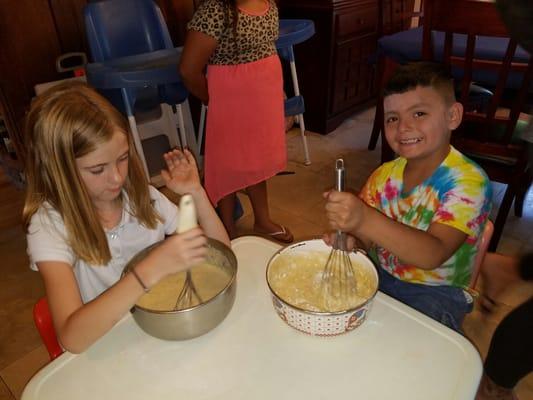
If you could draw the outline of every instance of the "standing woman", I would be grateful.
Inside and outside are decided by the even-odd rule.
[[[292,242],[293,236],[285,227],[272,221],[269,215],[266,180],[286,168],[286,153],[282,70],[275,43],[279,33],[278,11],[274,0],[204,0],[188,25],[188,32],[180,62],[180,73],[188,89],[205,104],[209,105],[207,124],[205,156],[205,186],[212,204],[218,204],[221,218],[231,238],[236,236],[233,214],[237,191],[246,188],[254,211],[254,230],[258,233],[286,243]],[[207,77],[204,72],[207,64]]]

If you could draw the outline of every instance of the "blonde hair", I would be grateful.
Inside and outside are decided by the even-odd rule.
[[[32,215],[47,201],[60,215],[66,228],[67,240],[77,257],[93,265],[105,265],[112,259],[104,230],[77,168],[76,159],[92,152],[100,145],[110,140],[115,132],[120,131],[126,135],[129,146],[129,166],[124,188],[128,196],[132,215],[138,219],[140,223],[151,229],[155,228],[161,218],[153,207],[146,178],[139,158],[134,147],[126,119],[103,97],[83,83],[75,82],[68,82],[54,86],[35,99],[27,116],[25,136],[27,154],[25,171],[27,183],[27,189],[23,215],[24,227],[27,233]]]

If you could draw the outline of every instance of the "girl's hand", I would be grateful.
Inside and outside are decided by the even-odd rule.
[[[207,239],[203,231],[199,226],[180,234],[176,234],[169,237],[159,246],[150,253],[145,260],[144,264],[141,268],[147,267],[144,271],[146,274],[146,269],[152,269],[148,283],[150,287],[166,276],[168,275],[186,270],[204,261],[207,253]]]
[[[351,193],[347,192],[340,192],[334,190],[323,193],[327,201],[325,208],[330,227],[335,230],[339,230],[346,232],[356,233],[363,222],[364,217],[365,205],[358,197]]]
[[[193,193],[202,188],[199,176],[197,165],[193,155],[188,149],[182,151],[175,149],[163,155],[167,166],[167,170],[162,170],[161,174],[165,182],[167,188],[178,194]]]

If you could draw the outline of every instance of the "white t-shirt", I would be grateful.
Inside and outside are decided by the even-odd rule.
[[[78,258],[66,239],[66,230],[62,219],[57,211],[48,203],[44,203],[32,217],[27,235],[28,251],[31,269],[37,270],[36,262],[49,261],[58,261],[67,263],[73,266],[84,304],[98,296],[119,280],[124,267],[133,256],[148,246],[164,239],[165,235],[169,235],[175,232],[178,220],[178,210],[175,204],[154,188],[150,186],[150,196],[154,203],[155,209],[165,222],[158,222],[156,229],[149,229],[139,223],[137,219],[131,215],[127,195],[123,192],[124,204],[121,222],[113,229],[106,231],[107,238],[112,258],[107,265],[98,266],[90,265]]]

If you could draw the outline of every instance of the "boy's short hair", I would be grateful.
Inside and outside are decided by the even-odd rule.
[[[456,100],[454,82],[453,76],[451,74],[449,68],[442,64],[431,62],[413,62],[398,67],[387,83],[383,91],[383,98],[395,94],[400,94],[414,89],[419,86],[432,88],[438,92],[443,98],[447,104],[453,104]]]

